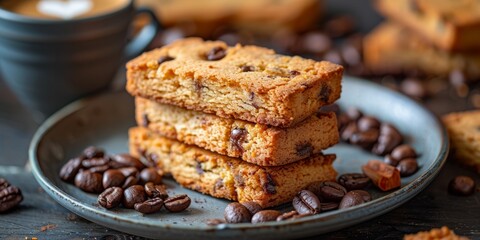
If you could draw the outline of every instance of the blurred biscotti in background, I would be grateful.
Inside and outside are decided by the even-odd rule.
[[[230,29],[248,31],[260,35],[268,35],[281,30],[287,31],[298,32],[309,30],[317,24],[322,11],[322,1],[316,0],[235,0],[165,0],[137,0],[137,6],[147,6],[153,9],[160,20],[166,27],[179,27],[190,35],[208,38],[215,34],[219,27]]]

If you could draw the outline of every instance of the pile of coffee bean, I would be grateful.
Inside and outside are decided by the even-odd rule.
[[[2,178],[0,178],[0,213],[3,213],[8,211],[12,209],[18,205],[22,202],[23,198],[21,191],[18,187],[11,185],[6,179]]]
[[[207,223],[211,225],[215,225],[223,223],[259,223],[273,221],[281,221],[297,219],[306,216],[314,215],[323,212],[339,209],[349,208],[372,200],[371,195],[363,189],[367,188],[371,183],[370,179],[366,175],[359,173],[342,174],[338,179],[338,182],[325,181],[312,183],[303,190],[297,193],[292,200],[292,205],[295,210],[283,213],[277,210],[264,210],[258,203],[251,201],[242,203],[234,202],[227,205],[224,212],[224,221],[219,219],[209,220]]]
[[[69,160],[60,170],[60,178],[65,181],[72,183],[83,191],[91,193],[101,193],[98,197],[98,204],[104,208],[109,209],[117,207],[121,204],[126,208],[130,208],[145,214],[157,212],[164,207],[171,212],[179,212],[188,208],[191,202],[190,198],[186,194],[169,197],[166,190],[166,186],[162,184],[163,171],[152,166],[148,167],[140,160],[128,154],[124,154],[106,155],[102,149],[91,146],[83,150],[82,154]]]
[[[344,142],[359,146],[377,155],[385,156],[384,162],[395,167],[399,170],[402,177],[406,177],[415,173],[418,169],[417,154],[413,148],[407,144],[402,144],[404,138],[398,130],[391,124],[379,121],[377,118],[371,116],[365,115],[359,110],[355,108],[349,108],[344,112],[342,112],[338,115],[340,139]]]

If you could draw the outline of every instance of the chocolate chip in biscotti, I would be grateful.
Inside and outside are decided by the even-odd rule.
[[[150,121],[148,115],[149,114],[144,113],[142,116],[142,120],[141,125],[144,127],[148,127],[150,123]]]
[[[157,62],[159,65],[165,62],[174,60],[174,58],[169,56],[160,56],[162,57],[158,58]]]
[[[244,149],[242,145],[245,140],[246,136],[248,133],[246,129],[240,128],[235,128],[231,130],[230,137],[230,142],[234,148],[242,153],[243,153]]]
[[[196,162],[195,168],[196,172],[200,175],[203,175],[204,173],[204,171],[200,162]]]
[[[330,97],[332,90],[329,85],[323,84],[325,85],[322,85],[321,89],[318,95],[318,99],[323,102],[326,103],[327,103]]]
[[[261,179],[263,180],[263,186],[264,192],[268,193],[269,194],[275,194],[277,192],[276,189],[276,183],[273,178],[272,178],[270,174],[267,173],[265,179]]]
[[[289,73],[292,77],[295,76],[300,75],[300,72],[296,70],[293,70],[289,71]]]
[[[215,47],[206,53],[206,59],[210,61],[214,61],[219,60],[225,57],[226,55],[226,49],[225,49],[222,47]]]
[[[314,149],[311,143],[305,142],[307,143],[302,143],[297,145],[296,148],[296,152],[297,156],[303,157],[306,158],[312,155]]]
[[[416,0],[408,0],[408,6],[411,11],[416,14],[421,14],[422,12],[422,11],[419,6]]]
[[[253,66],[248,65],[244,65],[242,66],[241,67],[241,71],[244,72],[250,72],[255,71],[255,67]]]

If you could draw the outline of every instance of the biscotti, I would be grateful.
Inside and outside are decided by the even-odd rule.
[[[375,4],[380,12],[391,19],[401,23],[419,35],[443,49],[448,51],[455,50],[461,50],[465,51],[474,50],[479,50],[480,46],[478,42],[480,38],[480,2],[473,0],[402,0],[398,1],[394,0],[376,0]]]
[[[474,167],[480,174],[480,109],[475,111],[471,111],[446,114],[443,118],[443,122],[448,132],[453,153],[456,160],[466,165]]]
[[[162,135],[185,143],[194,145],[227,156],[240,158],[245,161],[262,166],[275,166],[287,164],[310,156],[319,153],[323,150],[339,142],[336,116],[333,112],[317,114],[290,128],[281,128],[239,120],[223,118],[210,114],[189,110],[171,105],[163,104],[137,97],[136,102],[136,118],[138,126],[144,126]]]
[[[415,234],[409,234],[405,235],[403,239],[406,240],[468,240],[469,238],[461,236],[456,235],[452,230],[445,226],[442,226],[444,227],[431,229],[430,231],[425,231],[419,232]]]
[[[446,52],[434,47],[407,29],[395,23],[387,22],[380,25],[364,38],[364,61],[367,67],[373,72],[378,74],[408,72],[416,70],[430,75],[447,76],[454,70],[462,71],[470,79],[475,79],[480,77],[480,55],[476,52],[462,53]]]
[[[133,95],[146,98],[167,104],[175,105],[192,110],[201,111],[223,117],[238,119],[274,126],[289,127],[295,125],[313,114],[322,106],[332,103],[340,97],[343,67],[329,62],[318,62],[297,57],[291,57],[279,55],[272,50],[254,46],[240,46],[229,47],[222,41],[204,41],[198,38],[180,40],[162,48],[148,52],[127,63],[127,91]]]
[[[184,187],[210,195],[214,197],[223,198],[239,202],[254,201],[258,203],[263,207],[270,207],[291,201],[295,194],[309,184],[316,181],[330,181],[335,180],[337,174],[332,165],[336,155],[317,155],[304,160],[282,166],[272,167],[264,167],[248,163],[244,161],[210,152],[197,147],[187,145],[161,136],[145,128],[136,127],[129,130],[130,150],[132,155],[155,160],[157,165],[172,175],[175,180]]]

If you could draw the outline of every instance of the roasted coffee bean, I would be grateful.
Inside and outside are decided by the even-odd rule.
[[[415,151],[411,146],[407,144],[403,144],[396,147],[395,147],[391,153],[391,157],[396,158],[394,159],[401,160],[407,158],[416,158],[417,156],[416,152]]]
[[[134,167],[138,170],[142,170],[145,166],[139,159],[130,155],[125,153],[126,154],[119,154],[113,155],[110,157],[112,161],[112,167],[115,168]]]
[[[146,214],[149,214],[154,213],[160,211],[164,204],[164,203],[162,199],[157,197],[158,198],[153,198],[141,203],[137,203],[134,205],[134,209],[139,212]]]
[[[397,146],[403,141],[403,137],[395,127],[389,124],[383,123],[382,123],[380,127],[380,135],[377,142],[374,146],[372,150],[373,153],[378,155],[382,155],[382,156],[389,153]]]
[[[219,60],[225,57],[227,53],[226,54],[226,49],[225,49],[222,47],[215,47],[210,50],[210,51],[206,53],[206,59],[210,61],[214,61]]]
[[[365,175],[360,173],[348,173],[350,174],[345,174],[341,175],[338,179],[338,183],[344,187],[349,191],[359,189],[363,189],[367,187],[370,183],[371,182],[369,178]]]
[[[322,200],[331,201],[336,201],[334,202],[340,201],[347,192],[347,190],[341,185],[335,182],[332,182],[327,181],[323,182],[320,182],[319,195],[319,196]]]
[[[241,203],[243,205],[248,209],[252,216],[258,212],[262,210],[262,207],[257,203],[253,201],[250,201]]]
[[[297,212],[294,210],[292,210],[292,211],[284,213],[277,217],[276,221],[281,221],[294,219],[294,217],[299,216],[298,212]]]
[[[135,177],[139,177],[139,171],[134,167],[126,167],[124,168],[120,168],[116,169],[119,170],[125,177],[129,177],[131,176]]]
[[[79,171],[82,167],[82,158],[77,157],[77,158],[70,159],[67,163],[63,165],[60,171],[59,175],[61,179],[68,182],[72,182]]]
[[[351,137],[359,131],[358,128],[357,123],[354,121],[350,121],[352,122],[348,123],[341,133],[341,136],[340,136],[343,141],[348,142],[350,141]]]
[[[400,160],[397,166],[395,167],[399,170],[401,177],[405,177],[409,176],[413,174],[418,170],[418,166],[417,162],[415,158],[405,158],[407,159]]]
[[[155,184],[161,184],[162,182],[162,175],[161,175],[157,172],[161,171],[153,167],[149,167],[151,168],[146,168],[141,171],[140,175],[140,179],[142,183],[146,183],[151,182]]]
[[[333,210],[338,209],[339,205],[339,203],[337,202],[328,202],[326,203],[321,203],[321,211],[324,212]]]
[[[154,183],[150,182],[149,182],[145,184],[145,188],[146,194],[150,197],[154,198],[158,197],[164,200],[168,198],[169,197],[167,192],[166,190],[166,186],[164,185],[155,185]]]
[[[336,115],[338,116],[337,118],[338,128],[340,133],[344,133],[343,132],[345,128],[350,122],[351,121],[348,116],[344,114],[339,114],[341,115]],[[345,139],[344,141],[346,141]]]
[[[351,207],[356,206],[365,202],[364,199],[364,197],[359,193],[354,191],[350,191],[343,197],[339,205],[339,209],[342,209]]]
[[[105,189],[109,188],[110,187],[122,187],[124,183],[126,178],[122,173],[121,171],[115,169],[111,169],[109,170],[104,172],[102,180],[102,184]]]
[[[85,168],[89,168],[101,166],[107,165],[110,160],[107,158],[102,157],[100,158],[96,158],[86,159],[82,161],[82,166]]]
[[[449,193],[456,195],[460,195],[465,196],[471,195],[475,192],[476,184],[472,177],[464,176],[456,176],[456,177],[452,179],[449,183],[448,188]]]
[[[122,189],[118,187],[112,187],[105,189],[98,197],[97,202],[103,207],[107,209],[110,209],[119,206],[123,199],[123,189]]]
[[[75,177],[74,182],[77,187],[86,192],[95,193],[101,193],[104,189],[102,183],[102,175],[98,173],[94,173],[87,170],[78,173]]]
[[[103,165],[94,167],[87,169],[91,172],[98,173],[102,174],[109,169],[110,169],[110,167],[107,163],[107,165]]]
[[[124,189],[128,188],[137,184],[139,180],[138,179],[138,178],[134,176],[130,176],[126,178],[123,185],[122,186],[123,190]]]
[[[401,82],[400,87],[401,92],[402,92],[409,96],[414,98],[423,99],[427,97],[428,93],[427,88],[423,82],[417,79],[413,78],[407,78]]]
[[[364,116],[360,118],[357,123],[359,131],[363,132],[372,129],[379,129],[380,125],[380,120],[379,122],[376,118],[369,116]]]
[[[321,205],[320,201],[317,196],[313,193],[307,190],[301,190],[293,199],[292,204],[296,211],[300,214],[316,214],[321,212]]]
[[[252,216],[249,210],[243,205],[237,202],[233,202],[229,204],[228,204],[226,208],[225,207],[224,215],[225,221],[228,223],[244,223],[251,222]]]
[[[371,194],[368,192],[364,190],[353,190],[351,191],[359,194],[363,197],[364,202],[368,202],[372,200]]]
[[[351,107],[349,108],[347,108],[346,112],[345,110],[345,114],[353,121],[356,121],[360,119],[363,115],[363,113],[359,110],[355,108]]]
[[[379,137],[379,130],[375,129],[371,129],[366,131],[354,133],[350,138],[350,143],[357,145],[365,149],[371,149],[372,147],[377,141]]]
[[[385,163],[390,165],[393,166],[397,166],[399,162],[400,161],[394,158],[389,154],[387,154],[384,159],[384,161]]]
[[[0,178],[0,191],[8,187],[9,185],[10,187],[10,184],[6,179],[2,178]]]
[[[173,212],[179,212],[183,211],[189,207],[191,202],[191,199],[185,194],[180,194],[182,195],[177,195],[169,198],[164,201],[165,207],[168,211]]]
[[[86,159],[97,158],[103,158],[104,156],[104,152],[103,150],[98,148],[94,146],[90,146],[84,149],[82,154]]]
[[[277,217],[278,217],[282,214],[280,211],[274,210],[263,210],[258,212],[252,216],[251,223],[256,224],[254,223],[259,223],[272,221],[276,221]]]
[[[144,187],[140,185],[133,185],[124,190],[123,207],[133,209],[135,204],[144,202],[147,198],[147,196],[145,192]]]
[[[18,187],[9,185],[7,181],[3,179],[3,186],[0,190],[0,213],[6,212],[12,209],[18,205],[23,199],[23,196],[20,189]]]
[[[221,219],[207,219],[206,222],[207,225],[214,226],[222,224],[225,224],[226,223],[225,220]]]

